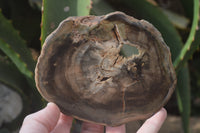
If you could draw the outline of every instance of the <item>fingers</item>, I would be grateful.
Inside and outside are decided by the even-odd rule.
[[[126,132],[125,125],[120,125],[122,126],[114,127],[106,127],[106,133],[125,133]]]
[[[20,133],[48,133],[55,127],[60,115],[60,111],[57,106],[53,103],[49,103],[45,108],[33,114],[28,115],[24,120],[24,121],[21,128]]]
[[[145,122],[142,126],[138,131],[137,133],[157,133],[161,127],[165,120],[167,116],[167,113],[165,109],[163,108],[159,111],[153,116],[145,121]]]
[[[50,133],[70,133],[70,131],[72,124],[73,118],[69,116],[63,115],[61,112],[59,120],[56,126],[52,132]]]
[[[103,133],[104,129],[105,128],[101,125],[96,124],[92,123],[84,122],[82,125],[81,133]]]

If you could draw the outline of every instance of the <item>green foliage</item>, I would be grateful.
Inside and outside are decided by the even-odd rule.
[[[189,73],[188,68],[189,67],[185,66],[178,72],[178,76],[179,74],[177,81],[179,84],[177,85],[176,92],[177,97],[178,105],[182,118],[183,122],[183,126],[182,126],[185,132],[185,133],[189,133],[189,119],[191,110],[190,109],[190,85],[189,81],[190,81],[189,77]]]
[[[29,85],[25,82],[23,82],[27,80],[26,79],[23,75],[24,74],[21,74],[12,62],[6,57],[0,56],[0,82],[6,84],[10,86],[18,92],[23,94],[24,93],[23,90],[26,90],[24,89],[29,88]],[[22,90],[20,89],[21,87],[22,89]]]
[[[185,13],[186,11],[186,16],[190,18],[192,21],[193,15],[193,8],[194,4],[193,1],[195,0],[180,0],[184,9]]]
[[[29,50],[26,46],[26,45],[25,41],[21,38],[18,31],[16,31],[12,25],[11,21],[9,21],[3,16],[1,12],[0,13],[0,38],[2,43],[1,48],[4,52],[11,57],[8,52],[9,52],[8,49],[11,50],[15,51],[16,54],[15,55],[21,58],[21,62],[22,60],[26,65],[24,66],[27,66],[26,71],[27,72],[26,74],[24,70],[21,72],[29,77],[33,77],[34,68],[35,64]],[[8,45],[3,48],[3,41],[5,45],[6,44]],[[20,66],[22,66],[23,65],[17,64],[15,65]],[[13,56],[12,56],[13,58],[15,57]],[[11,52],[10,54],[12,54]],[[15,58],[17,58],[16,56]]]
[[[186,63],[189,58],[194,54],[192,53],[196,51],[195,47],[196,49],[199,45],[199,43],[192,43],[193,41],[194,41],[195,37],[196,30],[198,29],[199,13],[199,0],[194,0],[194,7],[193,20],[192,25],[189,36],[184,46],[181,50],[179,55],[177,56],[175,61],[174,62],[174,66],[177,70],[178,69]],[[194,45],[192,50],[191,46],[192,48],[192,44]],[[196,39],[199,38],[198,36]],[[196,45],[198,46],[195,46]]]
[[[4,41],[0,39],[0,49],[13,61],[21,72],[25,75],[30,78],[33,78],[33,73],[28,69],[26,64],[21,60],[20,55],[13,50],[10,46],[10,45],[5,42]]]
[[[29,48],[31,47],[40,52],[40,47],[44,42],[46,38],[52,31],[56,29],[60,22],[70,16],[101,15],[103,15],[118,10],[126,13],[139,19],[145,19],[154,25],[161,33],[166,43],[170,48],[172,55],[172,59],[177,72],[177,81],[176,95],[179,109],[182,119],[184,132],[189,133],[189,121],[191,109],[190,101],[191,97],[190,88],[190,74],[189,67],[191,63],[187,61],[192,58],[196,52],[198,58],[199,53],[197,50],[200,44],[200,30],[198,25],[199,24],[199,0],[180,0],[181,6],[185,13],[180,15],[187,17],[191,23],[191,27],[189,26],[185,29],[177,30],[163,10],[161,5],[154,5],[146,0],[58,0],[43,0],[43,4],[38,0],[20,0],[22,1],[9,0],[11,1],[3,0],[0,3],[0,8],[3,8],[0,12],[0,82],[11,87],[15,91],[23,98],[24,109],[20,116],[10,123],[3,127],[0,132],[9,132],[11,131],[6,129],[13,129],[17,127],[14,123],[22,121],[24,115],[39,109],[43,105],[43,101],[37,91],[34,80],[34,76],[35,62],[32,57]],[[129,54],[134,53],[133,49],[125,46],[122,51]],[[41,45],[39,40],[39,31],[40,19],[41,17]],[[39,10],[38,9],[42,4],[42,18]],[[197,72],[195,77],[200,77]],[[182,31],[187,34],[182,35]],[[183,40],[187,40],[184,45]],[[34,5],[38,5],[36,9]],[[6,18],[12,19],[10,21]],[[200,81],[200,79],[196,80]]]
[[[112,12],[116,11],[109,5],[104,1],[102,0],[91,0],[93,1],[92,4],[91,14],[96,15],[103,15],[107,14],[111,12]]]

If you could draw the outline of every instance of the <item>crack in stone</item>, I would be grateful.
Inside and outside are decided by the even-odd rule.
[[[113,66],[116,64],[119,57],[118,55],[113,64]]]
[[[119,46],[121,43],[121,38],[119,32],[118,26],[115,24],[114,25],[114,30],[113,28],[114,32],[114,33],[118,42],[119,42]]]
[[[119,44],[119,46],[123,47],[121,46],[123,45],[120,35],[119,30],[117,25],[115,23],[114,28],[114,32],[117,40]],[[122,108],[123,113],[125,113],[126,107],[125,94],[126,89],[127,88],[123,87],[122,92],[122,99],[123,103]],[[116,63],[119,57],[119,55],[115,60],[114,65],[113,63],[113,67]]]
[[[125,113],[126,107],[125,94],[126,89],[125,86],[122,90],[122,96],[123,100],[122,98],[123,102],[123,106],[122,109],[123,113]]]
[[[107,80],[111,77],[103,77],[100,81],[102,82]]]

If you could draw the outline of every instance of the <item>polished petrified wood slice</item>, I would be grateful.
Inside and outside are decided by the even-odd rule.
[[[119,12],[115,12],[104,16],[70,17],[63,21],[55,31],[49,35],[44,44],[36,68],[36,79],[37,87],[42,96],[48,101],[56,103],[64,114],[69,115],[82,120],[98,123],[104,125],[116,126],[133,120],[144,119],[148,118],[160,109],[169,99],[175,87],[176,81],[176,77],[171,60],[170,50],[166,45],[157,29],[147,22],[143,20],[138,20],[123,13]],[[135,49],[131,54],[123,49]]]

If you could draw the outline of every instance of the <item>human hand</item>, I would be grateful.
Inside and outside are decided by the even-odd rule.
[[[70,129],[72,125],[72,122],[73,118],[65,115],[61,113],[58,107],[53,103],[49,103],[45,108],[33,114],[29,115],[25,118],[19,133],[70,133]],[[167,114],[166,110],[163,108],[153,116],[145,121],[145,122],[137,132],[138,133],[157,133],[161,127],[166,118]],[[92,123],[84,122],[83,121],[82,129],[81,133],[103,133],[104,129],[104,127],[100,125]],[[106,127],[106,133],[124,133],[126,132],[125,125],[120,125],[122,126],[114,127]]]

